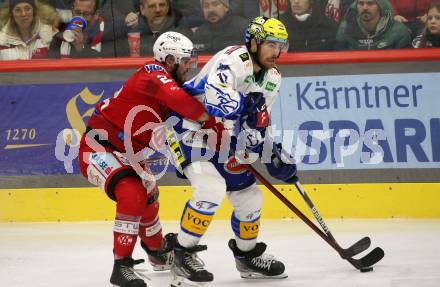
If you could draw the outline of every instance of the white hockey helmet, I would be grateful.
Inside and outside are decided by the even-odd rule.
[[[167,56],[170,55],[174,56],[177,64],[180,64],[182,60],[192,60],[195,56],[195,50],[193,44],[189,38],[180,33],[170,31],[162,34],[158,37],[153,46],[154,59],[160,62],[164,62]]]

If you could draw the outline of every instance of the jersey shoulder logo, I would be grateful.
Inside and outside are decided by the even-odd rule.
[[[245,62],[249,60],[249,54],[246,52],[239,55],[239,56],[242,61]]]
[[[144,66],[145,71],[149,73],[156,71],[164,71],[165,73],[165,69],[161,66],[156,64],[148,64]]]

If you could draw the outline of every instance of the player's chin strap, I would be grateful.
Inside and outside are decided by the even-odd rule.
[[[260,47],[261,42],[259,41],[261,40],[255,39],[257,46],[257,50],[256,52],[252,52],[249,43],[247,46],[248,51],[251,56],[253,62],[257,64],[261,69],[264,69],[263,66],[259,60],[258,54],[260,50],[259,45]]]
[[[173,69],[171,73],[172,76],[179,85],[182,85],[183,83],[182,81],[181,83],[177,75],[177,71],[180,64],[179,63],[175,63]]]

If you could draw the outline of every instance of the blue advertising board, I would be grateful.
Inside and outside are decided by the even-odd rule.
[[[395,74],[345,75],[283,78],[280,95],[272,110],[272,133],[276,141],[281,141],[303,170],[360,169],[385,168],[440,168],[440,73],[406,73]],[[85,130],[87,121],[97,103],[112,96],[122,86],[122,82],[97,83],[16,85],[0,85],[0,175],[33,175],[78,173],[77,152],[78,147],[72,130],[81,135]]]
[[[339,75],[331,76],[283,78],[283,83],[278,100],[272,113],[273,133],[292,154],[303,170],[355,169],[376,168],[440,168],[440,73],[406,73],[402,74]]]
[[[14,85],[0,85],[0,104],[1,108],[0,119],[0,175],[31,175],[79,173],[77,160],[72,161],[72,166],[66,169],[63,161],[58,160],[55,151],[58,135],[64,130],[75,129],[80,133],[85,132],[87,119],[93,111],[95,105],[100,101],[111,96],[122,86],[121,81],[112,83],[62,84]],[[70,148],[66,148],[66,154],[75,152],[75,145]],[[69,141],[67,133],[65,140]]]

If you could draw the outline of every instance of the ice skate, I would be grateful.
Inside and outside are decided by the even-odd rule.
[[[191,248],[185,248],[179,245],[174,248],[174,261],[171,270],[172,276],[173,276],[171,284],[172,287],[189,287],[206,286],[207,283],[213,281],[213,274],[204,269],[204,264],[202,260],[197,256],[197,252],[203,251],[207,249],[206,245],[198,245]]]
[[[134,265],[139,264],[144,262],[144,259],[135,260],[130,257],[126,257],[126,258],[115,260],[114,263],[113,271],[111,276],[110,281],[114,286],[125,287],[147,287],[147,285],[141,277],[133,268]]]
[[[177,235],[176,233],[169,233],[164,237],[162,249],[156,250],[150,250],[141,240],[141,247],[144,249],[148,256],[149,261],[152,266],[154,271],[163,271],[170,270],[174,259],[173,249],[176,241]]]
[[[280,279],[287,278],[287,274],[284,274],[285,267],[283,263],[279,261],[272,255],[264,254],[266,247],[266,243],[257,243],[254,249],[247,252],[244,252],[238,249],[235,239],[231,239],[228,244],[229,247],[233,252],[235,258],[236,266],[237,270],[239,271],[242,278],[253,279]]]

